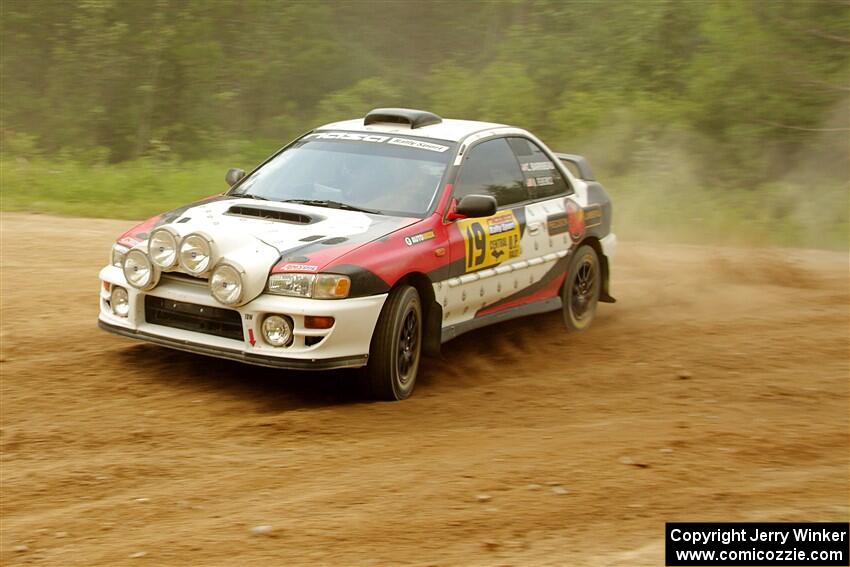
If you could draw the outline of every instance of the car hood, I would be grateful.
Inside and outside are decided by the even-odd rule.
[[[214,241],[229,242],[228,248],[256,248],[261,242],[263,250],[273,249],[278,259],[292,265],[293,271],[316,271],[340,256],[367,243],[380,238],[420,220],[415,218],[395,217],[330,208],[219,195],[151,218],[128,231],[117,242],[129,247],[143,246],[154,229],[168,224],[182,236],[195,232],[202,232]]]

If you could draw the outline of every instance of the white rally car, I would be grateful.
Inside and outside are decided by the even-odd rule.
[[[114,245],[110,264],[101,270],[99,327],[117,334],[183,350],[260,365],[294,369],[360,368],[373,395],[383,399],[405,399],[413,391],[421,353],[438,354],[441,343],[468,331],[507,319],[561,309],[568,329],[581,331],[593,321],[598,302],[614,302],[608,291],[610,265],[616,245],[609,198],[581,156],[554,153],[526,130],[497,124],[441,118],[427,111],[377,108],[365,117],[321,126],[290,143],[248,174],[235,168],[226,172],[230,190],[151,218],[122,234]]]

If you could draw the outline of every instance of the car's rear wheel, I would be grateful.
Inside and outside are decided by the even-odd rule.
[[[412,286],[401,286],[391,291],[380,315],[372,338],[368,365],[365,370],[366,383],[372,395],[378,399],[389,400],[403,400],[410,396],[414,389],[421,354],[422,336],[422,310],[418,291]]]
[[[601,272],[598,256],[593,247],[584,244],[574,253],[562,291],[563,311],[564,321],[569,331],[580,332],[588,328],[594,319],[601,288]]]

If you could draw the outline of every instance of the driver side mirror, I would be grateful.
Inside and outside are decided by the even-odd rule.
[[[233,186],[246,176],[246,172],[244,170],[237,168],[230,168],[225,175],[225,179],[229,186]]]
[[[491,216],[495,214],[497,209],[497,203],[495,197],[484,195],[477,195],[474,194],[463,197],[449,216],[450,220],[458,218],[478,218]]]

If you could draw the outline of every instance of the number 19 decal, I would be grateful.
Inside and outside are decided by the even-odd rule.
[[[458,226],[465,241],[465,268],[467,272],[474,271],[501,263],[509,259],[519,257],[521,253],[519,224],[513,212],[507,211],[482,219],[468,219],[459,221]]]
[[[486,235],[483,227],[480,222],[475,222],[466,227],[466,232],[465,237],[467,245],[466,260],[466,271],[469,271],[484,263],[486,256]]]

